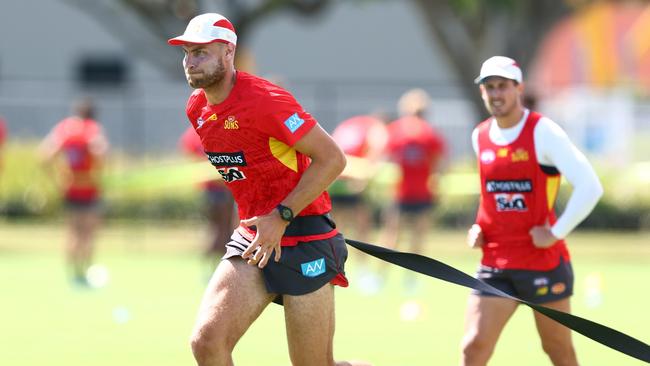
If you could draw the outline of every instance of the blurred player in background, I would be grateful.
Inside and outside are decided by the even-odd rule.
[[[225,246],[238,220],[235,210],[234,200],[231,193],[225,186],[224,180],[219,177],[211,180],[201,182],[201,188],[203,192],[202,199],[204,210],[208,223],[208,238],[204,253],[204,257],[208,260],[212,272],[214,261],[220,259],[225,252]],[[199,136],[191,126],[186,129],[179,141],[179,146],[182,151],[193,159],[200,159],[205,162],[206,155]]]
[[[406,241],[410,247],[409,251],[422,254],[422,245],[427,241],[427,234],[431,231],[433,209],[437,200],[437,190],[439,173],[446,148],[446,143],[442,135],[425,119],[430,103],[430,99],[427,93],[421,89],[412,89],[403,94],[398,103],[398,110],[401,117],[388,125],[388,140],[386,151],[387,158],[399,166],[401,174],[394,194],[393,203],[385,209],[384,244],[390,248],[396,248],[402,232],[409,234]],[[412,286],[415,277],[409,277],[407,285]]]
[[[346,176],[342,175],[328,188],[332,201],[333,213],[341,231],[348,237],[367,242],[370,240],[369,236],[373,228],[373,205],[368,194],[367,189],[377,167],[379,160],[382,156],[387,140],[387,135],[384,116],[379,112],[372,115],[361,115],[352,117],[341,122],[333,132],[332,137],[348,158],[348,167],[352,174]],[[359,264],[358,284],[363,291],[371,293],[378,291],[378,277],[367,268],[367,257],[364,253],[356,257]]]
[[[342,151],[311,115],[304,110],[289,92],[261,78],[235,69],[234,65],[237,37],[232,23],[218,13],[208,13],[197,16],[190,21],[183,35],[170,39],[169,44],[182,47],[184,54],[183,65],[188,84],[195,89],[186,105],[188,119],[201,138],[202,144],[209,160],[221,175],[235,198],[241,220],[227,245],[226,253],[217,268],[204,294],[192,338],[192,351],[199,366],[233,365],[232,353],[239,340],[268,305],[274,301],[283,304],[290,360],[295,365],[333,365],[334,307],[334,285],[348,286],[344,273],[344,264],[347,258],[347,247],[329,215],[332,205],[325,190],[343,170],[346,161]],[[276,334],[271,334],[268,341],[275,341]],[[260,355],[260,364],[264,364],[264,355]],[[347,361],[338,365],[351,365]]]
[[[492,116],[478,125],[472,133],[472,145],[478,157],[481,189],[480,202],[476,222],[468,231],[467,242],[470,247],[482,249],[482,259],[476,277],[513,296],[560,311],[569,312],[574,279],[570,258],[564,239],[592,210],[603,193],[602,187],[591,165],[556,123],[523,105],[524,87],[521,70],[515,61],[507,57],[495,56],[485,61],[475,81],[479,86],[486,109]],[[486,365],[492,354],[500,334],[519,304],[514,300],[476,291],[471,294],[468,303],[462,357],[462,366]],[[535,321],[542,345],[554,365],[574,366],[578,364],[569,329],[542,314],[534,312]],[[562,174],[574,188],[563,212],[556,220],[554,205]]]
[[[95,111],[92,101],[88,98],[78,101],[74,106],[74,114],[64,119],[57,124],[41,143],[39,149],[45,168],[62,191],[66,210],[69,234],[66,247],[66,255],[75,284],[87,285],[87,271],[93,262],[94,242],[97,230],[100,223],[101,193],[101,171],[109,145],[101,127],[94,117]]]

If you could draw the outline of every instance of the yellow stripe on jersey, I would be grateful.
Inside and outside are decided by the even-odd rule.
[[[273,156],[290,169],[296,172],[298,172],[297,154],[295,149],[276,139],[270,136],[269,140],[269,144],[270,150]]]
[[[547,203],[549,211],[552,211],[556,199],[560,184],[561,176],[552,176],[547,178],[546,186],[547,192]]]

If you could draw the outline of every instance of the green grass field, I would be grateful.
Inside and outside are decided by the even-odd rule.
[[[0,364],[25,366],[46,365],[139,366],[194,365],[187,341],[206,279],[207,266],[199,260],[198,251],[202,236],[200,227],[177,224],[108,225],[99,237],[97,259],[109,269],[110,281],[106,287],[94,290],[75,289],[67,280],[61,249],[65,233],[60,225],[0,223],[0,346]],[[337,330],[335,338],[336,359],[363,359],[377,365],[457,365],[467,289],[421,276],[415,293],[408,293],[403,286],[407,271],[394,267],[385,267],[386,286],[376,295],[364,295],[355,283],[360,254],[350,247],[351,258],[348,264],[348,276],[352,283],[349,289],[337,289]],[[574,313],[617,329],[646,342],[650,342],[650,233],[577,232],[569,240],[576,276]],[[236,365],[289,365],[281,306],[271,305],[240,342],[235,352]],[[550,365],[542,351],[533,324],[531,310],[522,306],[507,327],[497,347],[491,365]],[[427,240],[429,255],[471,274],[477,264],[479,253],[465,248],[461,231],[432,232]],[[574,337],[581,365],[639,365],[643,363],[576,334]],[[401,305],[410,300],[419,302],[422,310],[420,316],[411,321],[401,320]],[[602,302],[599,306],[589,305],[590,291],[586,283],[600,277]],[[378,260],[370,259],[368,264],[379,267]]]

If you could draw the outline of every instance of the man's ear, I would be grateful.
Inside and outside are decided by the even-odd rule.
[[[233,59],[235,54],[236,46],[230,43],[226,43],[226,55],[227,55]]]

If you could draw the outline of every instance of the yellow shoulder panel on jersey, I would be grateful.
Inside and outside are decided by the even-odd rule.
[[[272,155],[290,169],[298,173],[297,154],[295,149],[276,139],[270,136],[269,141],[269,145]]]

